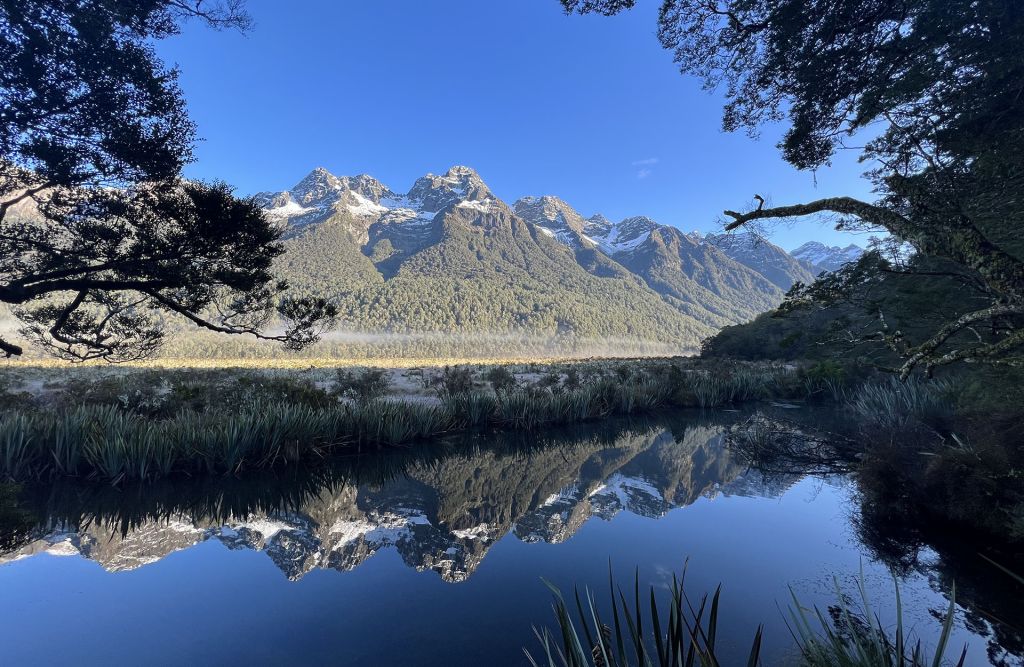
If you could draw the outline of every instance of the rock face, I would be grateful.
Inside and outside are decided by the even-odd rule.
[[[292,581],[315,569],[352,570],[381,550],[394,549],[411,569],[436,572],[446,582],[460,582],[471,576],[495,543],[510,534],[527,543],[565,541],[593,517],[608,521],[622,511],[655,518],[702,497],[723,493],[756,494],[761,487],[757,480],[729,457],[722,438],[723,427],[706,425],[672,430],[662,427],[620,431],[617,435],[524,449],[520,446],[458,451],[436,460],[415,461],[392,473],[386,481],[363,484],[343,480],[306,494],[304,500],[274,510],[205,518],[192,516],[197,503],[190,497],[175,497],[183,512],[167,514],[162,504],[157,515],[146,518],[130,507],[131,525],[121,522],[108,502],[96,503],[104,509],[91,515],[89,505],[70,508],[76,516],[88,515],[76,527],[66,518],[48,516],[29,543],[0,557],[0,563],[41,553],[89,558],[112,572],[131,570],[153,563],[174,552],[213,540],[228,548],[261,551]]]
[[[836,246],[827,246],[819,242],[812,241],[802,245],[792,252],[793,256],[810,266],[815,275],[836,270],[848,263],[857,261],[866,251],[853,243],[844,248]]]

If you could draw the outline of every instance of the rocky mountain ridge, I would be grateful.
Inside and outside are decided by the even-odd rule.
[[[777,305],[791,284],[814,279],[808,267],[773,245],[743,234],[698,236],[638,215],[615,223],[599,214],[586,218],[557,196],[525,197],[509,205],[497,198],[475,170],[457,165],[441,175],[427,174],[402,195],[370,176],[338,177],[318,167],[289,190],[255,197],[271,218],[282,224],[287,251],[279,264],[282,274],[301,290],[338,299],[346,325],[359,330],[416,331],[521,331],[565,338],[650,339],[686,350],[722,326],[744,322]]]

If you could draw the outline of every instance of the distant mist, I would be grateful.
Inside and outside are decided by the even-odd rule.
[[[340,330],[327,333],[319,343],[299,353],[287,353],[274,344],[235,336],[221,336],[204,331],[170,336],[161,356],[179,358],[319,358],[359,359],[390,358],[535,358],[556,357],[566,358],[669,356],[694,354],[697,350],[654,340],[615,337],[601,338],[560,335],[547,336],[525,332],[382,332]]]

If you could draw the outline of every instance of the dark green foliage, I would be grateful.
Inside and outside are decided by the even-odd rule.
[[[159,0],[132,3],[97,0],[21,0],[0,4],[0,187],[0,304],[8,304],[25,325],[19,333],[66,359],[134,360],[152,354],[162,342],[165,324],[161,315],[176,314],[195,325],[227,333],[258,333],[274,316],[286,324],[284,334],[263,336],[295,349],[311,344],[334,315],[334,307],[320,298],[284,298],[287,285],[273,279],[270,268],[282,251],[279,234],[252,199],[237,199],[227,185],[184,181],[180,170],[190,159],[194,133],[175,74],[157,58],[151,42],[177,33],[181,22],[195,16],[217,27],[245,27],[249,21],[234,2],[189,4]],[[20,356],[20,347],[0,339],[0,353]]]
[[[562,383],[563,388],[570,391],[574,391],[582,386],[582,380],[579,372],[577,368],[571,366],[566,370],[564,379]]]
[[[33,533],[33,526],[37,521],[31,512],[21,507],[19,502],[20,488],[18,484],[0,483],[0,550],[8,552],[18,548],[22,544],[30,540]]]
[[[979,293],[977,283],[946,262],[919,256],[899,265],[883,259],[876,253],[868,253],[860,261],[821,278],[814,285],[794,287],[777,310],[760,316],[750,323],[727,328],[702,343],[702,356],[712,358],[791,360],[810,360],[839,363],[849,379],[861,379],[873,369],[897,369],[901,363],[900,350],[924,343],[942,321],[969,313],[984,296]],[[996,341],[1004,337],[1006,332],[973,326],[973,331],[955,332],[949,342],[956,344],[977,340]]]
[[[898,370],[904,378],[919,365],[929,370],[963,361],[994,364],[1019,363],[1024,339],[1024,251],[1019,231],[1024,205],[1016,193],[1024,189],[1024,100],[1019,91],[1024,76],[1024,9],[1012,0],[883,2],[856,0],[837,4],[828,0],[666,0],[659,15],[659,37],[683,72],[702,78],[708,87],[726,91],[724,129],[756,132],[762,125],[787,118],[789,127],[780,147],[786,160],[800,169],[820,168],[859,131],[871,128],[861,157],[877,165],[869,174],[881,198],[868,203],[848,197],[830,197],[802,204],[766,208],[763,198],[755,211],[726,211],[729,231],[751,223],[826,213],[840,215],[837,228],[882,230],[911,245],[925,260],[949,263],[941,272],[975,291],[952,312],[940,302],[914,324],[922,335],[911,341],[892,325],[874,340],[885,344],[900,361]],[[614,14],[633,5],[615,0],[564,0],[567,11]],[[778,353],[800,354],[790,330],[775,339],[787,342]],[[865,284],[839,280],[833,287],[861,289]],[[818,285],[805,295],[824,296]],[[912,272],[916,283],[925,284],[921,273]],[[990,335],[971,335],[986,329]]]

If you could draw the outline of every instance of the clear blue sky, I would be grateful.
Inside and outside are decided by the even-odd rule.
[[[585,215],[600,212],[613,219],[642,214],[683,229],[714,230],[722,208],[743,208],[757,192],[777,205],[837,194],[870,195],[854,150],[839,156],[834,166],[814,174],[798,171],[783,162],[775,146],[781,128],[767,128],[759,139],[720,131],[722,96],[702,90],[699,80],[681,76],[655,37],[658,0],[641,0],[635,10],[613,18],[564,15],[557,0],[336,0],[248,0],[256,25],[250,33],[216,32],[197,24],[157,46],[163,57],[180,66],[182,84],[202,140],[189,176],[224,179],[244,194],[288,188],[317,165],[339,175],[369,173],[402,193],[421,175],[461,163],[476,168],[497,195],[510,202],[523,195],[558,194]],[[831,243],[866,242],[865,238],[837,234],[828,226],[808,222],[775,230],[772,239],[789,250],[811,238]]]

